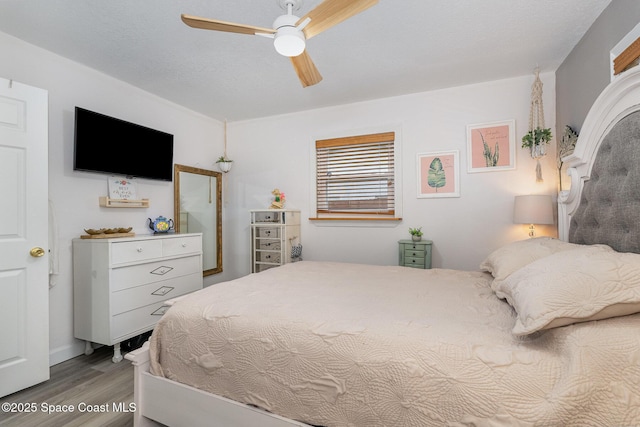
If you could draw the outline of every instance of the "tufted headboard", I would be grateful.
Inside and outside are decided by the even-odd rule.
[[[621,252],[633,252],[640,253],[640,110],[621,119],[609,132],[603,140],[597,152],[595,161],[592,168],[589,181],[585,182],[578,207],[570,222],[569,241],[573,243],[585,244],[604,243]]]
[[[602,92],[587,116],[573,154],[564,159],[569,165],[568,173],[571,178],[571,190],[559,193],[559,234],[562,239],[578,244],[606,244],[618,251],[640,253],[640,70],[631,70],[617,78]]]

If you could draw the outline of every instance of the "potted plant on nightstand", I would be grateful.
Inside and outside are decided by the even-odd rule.
[[[411,234],[413,242],[414,241],[420,241],[422,237],[423,233],[421,230],[421,227],[416,227],[418,228],[409,228],[409,233]]]

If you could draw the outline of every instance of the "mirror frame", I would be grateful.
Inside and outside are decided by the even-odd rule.
[[[207,176],[216,178],[216,219],[215,223],[216,237],[216,267],[211,269],[203,270],[203,276],[207,276],[223,272],[222,263],[222,173],[204,169],[187,166],[186,165],[174,164],[174,225],[176,233],[180,233],[180,192],[180,172],[183,172]],[[203,269],[204,267],[204,259],[203,261]]]

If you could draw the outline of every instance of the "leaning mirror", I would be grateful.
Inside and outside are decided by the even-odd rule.
[[[203,241],[203,276],[222,272],[222,230],[221,209],[222,174],[218,172],[176,164],[174,168],[174,213],[176,233],[202,233]]]

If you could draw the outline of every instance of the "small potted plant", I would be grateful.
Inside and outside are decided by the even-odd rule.
[[[224,156],[220,156],[216,162],[217,163],[220,170],[225,173],[229,172],[231,168],[233,160],[229,159]]]
[[[412,240],[415,241],[420,241],[422,237],[423,233],[421,230],[422,227],[418,227],[416,228],[409,228],[409,232],[412,237]]]
[[[529,130],[527,134],[522,138],[522,148],[529,148],[531,152],[531,156],[535,159],[540,158],[546,155],[546,149],[545,145],[550,143],[552,137],[552,133],[550,128],[543,129],[539,127],[533,130]]]

